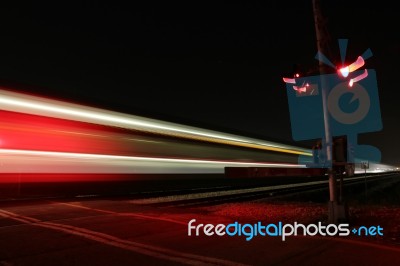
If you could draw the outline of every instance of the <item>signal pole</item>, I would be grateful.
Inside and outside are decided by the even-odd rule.
[[[327,107],[327,103],[328,83],[324,74],[327,74],[327,66],[323,62],[322,58],[319,58],[319,70],[321,78],[321,90],[324,124],[325,135],[324,137],[326,157],[327,161],[330,165],[328,169],[329,181],[329,194],[330,194],[328,206],[328,223],[338,223],[339,217],[339,212],[337,198],[336,187],[336,178],[335,174],[333,170],[332,149],[332,137],[330,129],[329,116]],[[316,33],[317,47],[319,52],[319,56],[321,56],[321,53],[327,56],[328,52],[329,39],[328,37],[327,30],[324,24],[324,20],[321,13],[319,0],[312,0],[313,10]]]

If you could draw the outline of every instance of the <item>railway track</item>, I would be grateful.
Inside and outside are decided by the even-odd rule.
[[[276,198],[289,196],[299,194],[328,189],[328,179],[308,182],[287,184],[245,188],[236,188],[224,187],[217,189],[209,189],[206,191],[192,190],[191,193],[183,193],[186,191],[181,191],[177,194],[171,195],[160,195],[151,197],[147,197],[131,200],[132,204],[150,205],[154,206],[167,207],[199,206],[221,204],[231,202],[251,201],[266,198]],[[394,177],[397,173],[384,173],[386,174],[362,175],[358,175],[354,177],[344,179],[343,184],[345,187],[357,185]]]

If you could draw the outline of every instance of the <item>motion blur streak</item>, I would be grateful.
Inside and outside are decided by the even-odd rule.
[[[72,120],[122,128],[170,136],[204,141],[229,145],[294,154],[299,154],[311,156],[310,150],[282,144],[250,138],[209,130],[183,125],[131,115],[94,108],[31,96],[3,90],[0,90],[0,102],[2,110],[24,113],[42,116]]]
[[[124,156],[59,152],[22,150],[0,149],[0,172],[3,173],[99,173],[118,173],[122,174],[131,173],[158,173],[162,174],[169,173],[224,173],[224,167],[233,166],[264,167],[304,167],[303,165],[291,164],[247,162],[224,161],[181,159],[141,157],[137,156]]]

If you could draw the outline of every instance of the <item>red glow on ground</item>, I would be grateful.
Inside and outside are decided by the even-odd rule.
[[[286,202],[282,203],[273,203],[255,202],[253,203],[230,203],[222,205],[200,208],[201,209],[205,209],[214,215],[228,217],[234,220],[241,219],[239,220],[248,222],[267,221],[275,224],[280,221],[285,222],[291,222],[295,221],[299,222],[308,223],[312,222],[316,219],[325,220],[326,211],[325,207],[320,204],[310,203],[290,203]]]

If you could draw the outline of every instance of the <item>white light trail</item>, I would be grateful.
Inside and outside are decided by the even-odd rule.
[[[301,168],[306,167],[303,165],[284,163],[254,162],[226,161],[193,159],[169,158],[113,155],[79,153],[57,152],[26,150],[0,149],[0,172],[5,173],[197,173],[224,173],[224,167],[240,167],[278,167]]]
[[[218,143],[264,150],[268,150],[286,153],[307,155],[311,156],[310,150],[292,146],[250,138],[209,130],[173,123],[152,119],[89,107],[36,97],[8,91],[0,90],[0,109],[9,111],[25,113],[37,115],[78,121],[123,128],[172,136]]]

